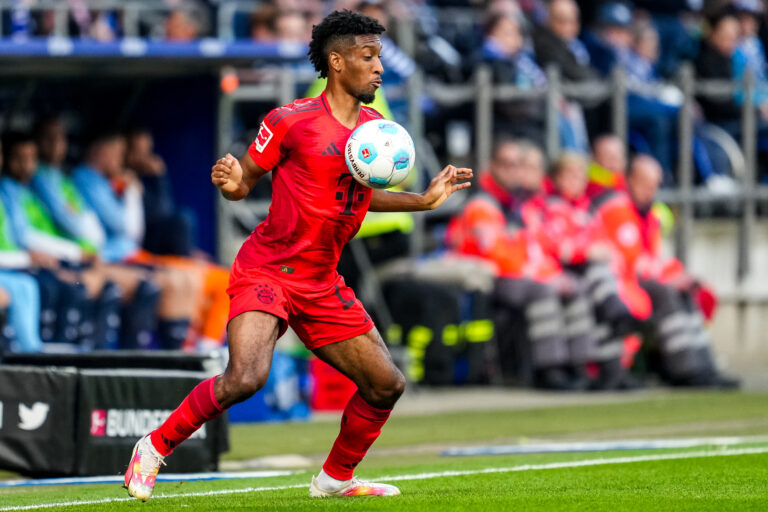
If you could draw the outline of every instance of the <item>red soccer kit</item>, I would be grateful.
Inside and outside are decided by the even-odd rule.
[[[268,216],[251,234],[242,246],[232,267],[228,292],[231,298],[229,320],[246,311],[264,311],[281,318],[281,336],[289,324],[309,349],[348,339],[369,331],[374,326],[363,306],[336,270],[342,248],[357,233],[369,206],[372,190],[357,183],[347,169],[343,153],[351,131],[333,116],[324,93],[317,98],[303,99],[273,110],[264,118],[257,136],[247,152],[262,169],[273,171],[272,200]],[[379,113],[362,105],[357,125],[383,117]]]

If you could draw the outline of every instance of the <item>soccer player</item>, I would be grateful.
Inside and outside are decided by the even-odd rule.
[[[430,183],[424,194],[375,190],[359,185],[346,168],[343,150],[353,129],[364,122],[382,117],[374,110],[360,104],[372,102],[383,72],[380,60],[382,26],[372,19],[346,10],[333,12],[313,29],[308,56],[321,77],[328,77],[327,87],[319,97],[299,100],[268,113],[255,140],[240,161],[228,154],[212,166],[212,182],[228,200],[242,200],[261,177],[273,170],[273,198],[268,218],[258,226],[243,245],[233,265],[229,290],[231,300],[228,329],[230,360],[225,372],[198,385],[162,425],[137,443],[124,479],[130,495],[145,501],[151,497],[157,472],[165,457],[203,424],[260,390],[267,379],[275,342],[290,325],[313,354],[353,380],[358,388],[343,412],[340,432],[319,475],[310,482],[310,497],[379,495],[388,496],[400,494],[395,486],[359,481],[352,473],[377,437],[405,386],[405,379],[395,365],[365,309],[335,269],[343,246],[355,235],[367,211],[417,211],[438,208],[452,193],[469,186],[472,170],[447,166]]]

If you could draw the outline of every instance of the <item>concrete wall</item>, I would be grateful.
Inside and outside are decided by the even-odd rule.
[[[718,362],[726,371],[743,376],[747,388],[768,389],[768,221],[762,220],[758,222],[752,236],[751,253],[751,271],[745,279],[739,281],[736,275],[738,256],[738,222],[734,220],[703,221],[697,220],[694,225],[688,268],[692,273],[711,285],[718,293],[721,299],[720,308],[710,328]],[[672,240],[665,240],[665,252],[672,254]]]

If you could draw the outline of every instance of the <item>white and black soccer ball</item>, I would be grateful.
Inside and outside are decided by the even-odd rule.
[[[394,186],[402,182],[406,178],[413,167],[415,159],[415,150],[413,140],[407,131],[400,125],[394,122],[382,119],[368,121],[355,129],[346,143],[345,158],[349,170],[353,177],[360,183],[371,188],[382,189]]]

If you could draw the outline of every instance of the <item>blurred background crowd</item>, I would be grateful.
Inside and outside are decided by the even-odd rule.
[[[282,61],[256,60],[249,71],[277,68],[306,73],[309,65],[303,54],[314,24],[333,9],[348,8],[372,16],[389,29],[382,39],[383,89],[373,106],[407,126],[413,106],[398,93],[418,73],[425,82],[460,86],[473,82],[480,66],[489,71],[494,85],[509,85],[524,96],[493,101],[491,141],[479,141],[474,109],[466,104],[438,101],[427,86],[418,96],[426,140],[441,160],[482,166],[471,195],[463,196],[427,222],[428,239],[419,254],[412,254],[412,215],[368,216],[358,240],[366,255],[348,249],[339,270],[364,299],[413,380],[430,384],[515,382],[551,389],[632,389],[642,384],[629,370],[639,366],[672,385],[732,387],[739,383],[720,373],[704,323],[712,319],[718,302],[715,292],[677,260],[663,254],[661,240],[675,225],[675,211],[655,199],[659,189],[680,186],[679,162],[690,153],[694,171],[691,184],[725,195],[742,187],[744,114],[753,109],[756,136],[755,185],[768,177],[768,76],[766,72],[766,9],[761,0],[590,2],[570,0],[402,0],[148,1],[131,4],[92,0],[0,0],[0,33],[11,45],[62,38],[106,44],[133,38],[182,46],[213,40],[300,51]],[[179,187],[191,186],[185,168],[154,149],[154,138],[165,134],[124,119],[110,124],[60,104],[23,115],[4,115],[0,195],[0,313],[4,326],[0,342],[6,351],[82,351],[96,349],[178,349],[206,351],[225,345],[228,271],[197,245],[201,230],[214,230],[212,219],[179,206]],[[624,133],[615,133],[610,102],[585,94],[523,95],[548,89],[554,79],[560,84],[620,83],[626,87]],[[227,148],[240,153],[271,104],[239,112],[235,140]],[[724,93],[696,95],[689,104],[679,75],[686,66],[699,79],[729,81]],[[680,109],[689,109],[693,119],[690,149],[680,146]],[[487,163],[472,161],[472,146],[492,145]],[[196,162],[195,188],[208,187],[207,166]],[[414,181],[422,184],[434,170],[421,159]],[[320,94],[322,81],[316,81],[295,96]],[[267,181],[251,198],[270,197]],[[218,84],[225,94],[235,91],[239,82]]]
[[[260,2],[175,0],[147,1],[124,6],[117,3],[81,0],[46,2],[42,0],[2,0],[2,34],[20,42],[30,38],[60,36],[107,42],[131,36],[179,43],[211,38],[289,45],[306,45],[311,37],[311,27],[333,8],[357,9],[380,20],[389,30],[384,43],[383,59],[388,83],[407,81],[417,64],[428,75],[449,83],[461,83],[471,78],[479,62],[490,64],[494,81],[529,89],[547,85],[547,67],[554,63],[563,79],[574,83],[610,76],[617,68],[626,73],[630,91],[627,100],[630,145],[639,151],[650,152],[662,164],[666,184],[675,184],[675,163],[678,157],[676,118],[682,103],[682,93],[667,81],[675,78],[683,62],[693,62],[698,78],[741,80],[750,71],[757,85],[752,100],[759,113],[758,127],[761,150],[768,116],[765,88],[765,9],[762,0],[704,0],[612,2],[526,0],[456,1],[378,0],[361,1],[281,0]],[[565,101],[557,108],[562,146],[586,151],[590,139],[606,130],[604,109],[590,101]],[[543,142],[544,107],[533,102],[509,102],[495,111],[499,128]],[[705,122],[718,126],[738,140],[740,136],[743,92],[737,91],[729,97],[701,97],[698,131]],[[698,178],[716,188],[729,187],[728,176],[720,170],[704,135],[695,145]],[[398,46],[404,29],[412,31],[416,43],[406,53]],[[433,111],[432,119],[439,119],[446,113]]]

